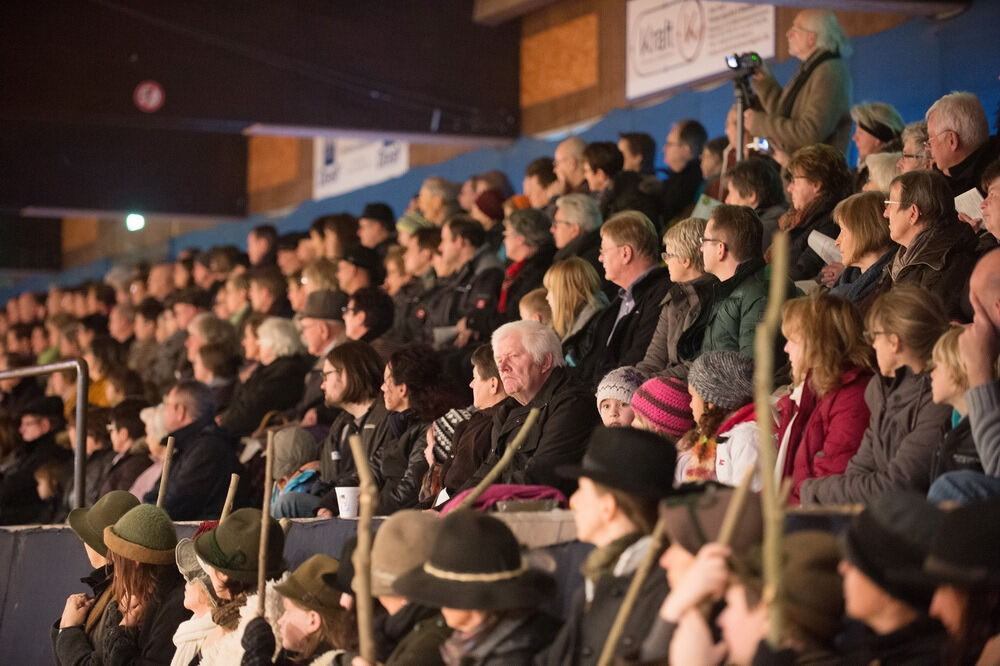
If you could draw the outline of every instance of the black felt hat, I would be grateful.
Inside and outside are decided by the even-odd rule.
[[[427,563],[397,578],[392,587],[401,595],[415,602],[429,606],[473,610],[495,611],[534,608],[552,597],[555,590],[554,580],[549,574],[530,568],[522,558],[518,542],[508,527],[501,521],[485,514],[463,509],[449,513],[443,520],[436,542]]]
[[[393,210],[388,204],[380,202],[373,202],[366,204],[359,218],[371,219],[379,222],[389,231],[395,231],[395,216]]]
[[[676,448],[669,440],[655,433],[628,427],[624,428],[597,427],[591,435],[584,458],[579,466],[562,466],[557,469],[557,474],[565,478],[586,477],[597,483],[637,496],[658,499],[672,495],[674,473],[676,462]]]
[[[1000,497],[964,505],[951,511],[941,512],[942,517],[923,566],[923,573],[935,584],[1000,588],[1000,503]]]
[[[341,291],[327,290],[318,290],[308,294],[304,308],[299,314],[300,318],[308,318],[343,321],[343,309],[348,303],[348,296]]]

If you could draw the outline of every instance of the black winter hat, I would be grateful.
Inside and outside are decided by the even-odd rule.
[[[385,227],[389,232],[395,232],[395,216],[393,210],[388,204],[381,202],[371,202],[366,205],[359,217],[377,221]]]
[[[380,266],[380,261],[378,255],[373,249],[367,248],[359,244],[355,244],[345,248],[343,255],[341,259],[353,265],[366,270],[373,276],[378,273]]]
[[[557,474],[565,478],[586,477],[597,483],[634,495],[654,499],[660,499],[673,494],[673,481],[676,462],[676,449],[673,443],[658,434],[629,427],[610,428],[601,426],[595,429],[591,436],[581,466],[562,466],[557,469]]]
[[[993,589],[1000,588],[1000,513],[1000,498],[993,498],[988,500],[970,503],[948,512],[941,512],[942,519],[932,541],[923,569],[924,574],[930,577],[933,584],[950,584],[964,586],[987,587]]]
[[[555,590],[554,580],[549,574],[530,568],[522,558],[518,543],[512,532],[502,521],[482,513],[462,509],[449,513],[442,521],[439,534],[428,561],[397,579],[392,587],[401,595],[422,605],[470,610],[494,611],[535,608],[551,597]]]

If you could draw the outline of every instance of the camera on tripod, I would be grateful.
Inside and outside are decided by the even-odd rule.
[[[751,75],[761,68],[763,61],[760,55],[755,52],[746,52],[741,54],[734,54],[726,56],[726,64],[730,69],[735,71],[737,76],[747,75]]]

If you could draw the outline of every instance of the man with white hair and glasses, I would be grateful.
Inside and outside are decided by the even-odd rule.
[[[988,165],[1000,155],[1000,139],[989,136],[989,122],[980,101],[974,94],[967,92],[952,92],[938,99],[926,112],[927,138],[925,145],[935,165],[947,178],[952,194],[955,198],[971,189],[980,187],[983,173]]]

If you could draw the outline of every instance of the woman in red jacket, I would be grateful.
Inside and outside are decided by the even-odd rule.
[[[785,348],[792,365],[793,391],[779,400],[778,451],[776,473],[779,478],[791,477],[794,483],[789,501],[798,504],[799,488],[803,480],[842,473],[859,446],[870,416],[863,394],[873,374],[870,347],[864,343],[862,319],[857,309],[846,299],[826,293],[819,293],[789,301],[784,308],[782,332],[787,341]]]

